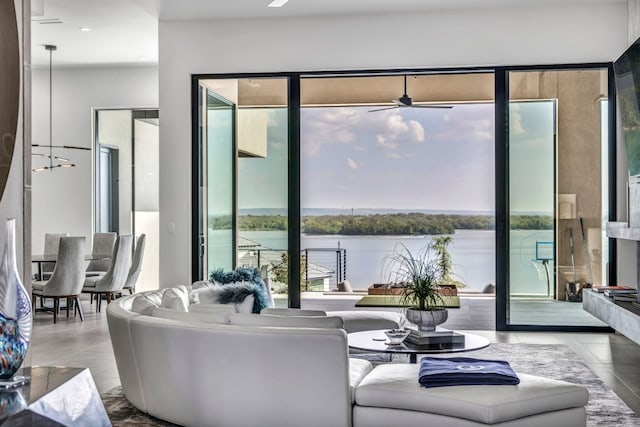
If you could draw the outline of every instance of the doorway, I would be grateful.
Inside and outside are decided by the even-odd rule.
[[[96,156],[94,162],[94,232],[112,231],[119,234],[146,235],[145,251],[141,271],[136,287],[137,291],[158,289],[159,265],[159,117],[158,109],[96,109],[95,114],[95,138],[94,142]]]

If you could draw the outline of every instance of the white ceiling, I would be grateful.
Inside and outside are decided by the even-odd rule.
[[[158,63],[158,20],[189,19],[235,19],[306,16],[337,16],[370,14],[407,13],[422,11],[451,10],[513,6],[515,0],[291,0],[281,8],[267,8],[268,0],[32,0],[32,9],[35,15],[44,9],[44,15],[32,16],[32,64],[36,67],[48,65],[49,56],[43,44],[56,44],[58,49],[53,55],[53,66],[99,65],[112,64],[141,65]],[[590,2],[626,2],[626,0],[517,0],[519,8],[525,4],[549,4],[550,8],[561,3],[579,3],[587,7]],[[63,23],[53,24],[42,24],[41,19],[59,19]],[[89,27],[91,31],[80,31],[80,27]]]

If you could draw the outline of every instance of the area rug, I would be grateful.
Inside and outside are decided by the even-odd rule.
[[[564,345],[511,344],[496,343],[487,348],[472,352],[464,353],[464,356],[493,359],[508,360],[517,372],[539,375],[583,385],[589,392],[589,402],[587,408],[587,426],[630,427],[640,426],[640,418],[610,389],[596,376],[568,346]],[[123,426],[175,426],[173,424],[151,417],[139,411],[130,404],[122,393],[121,386],[102,394],[102,399],[114,427]],[[389,363],[389,355],[365,353],[351,356],[370,360],[375,364]],[[392,362],[406,362],[407,356],[399,355],[392,358]]]

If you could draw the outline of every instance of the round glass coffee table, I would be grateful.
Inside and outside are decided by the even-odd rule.
[[[399,345],[388,345],[388,340],[383,330],[372,330],[368,331],[355,332],[348,334],[348,344],[350,348],[363,351],[385,353],[409,354],[410,363],[416,363],[418,354],[454,353],[461,352],[465,352],[484,348],[490,346],[490,340],[484,337],[470,333],[454,332],[456,342],[446,342],[448,339],[442,339],[437,343],[421,345],[416,345],[406,341]]]

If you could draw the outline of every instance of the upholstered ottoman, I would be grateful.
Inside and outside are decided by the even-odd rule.
[[[586,414],[584,406],[588,400],[588,391],[582,387],[565,382],[519,373],[520,385],[480,386],[463,386],[424,388],[418,384],[419,364],[386,364],[378,366],[362,380],[356,389],[355,404],[353,411],[353,427],[377,427],[422,425],[426,426],[451,427],[491,426],[546,427],[558,426],[567,427],[586,425]]]

